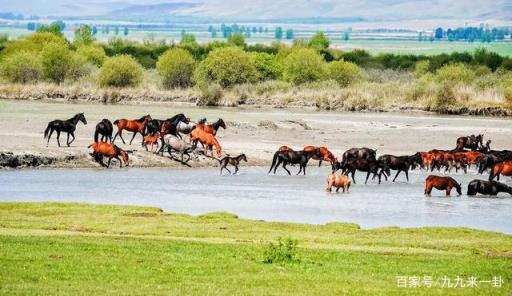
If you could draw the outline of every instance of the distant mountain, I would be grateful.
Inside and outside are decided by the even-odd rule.
[[[145,17],[150,21],[152,16],[172,16],[186,18],[213,19],[222,19],[228,21],[261,20],[326,19],[340,20],[347,19],[363,21],[391,21],[439,19],[463,21],[512,20],[512,0],[357,0],[253,0],[249,1],[227,0],[98,0],[0,0],[0,12],[21,13],[25,15],[84,17],[91,16],[108,18],[113,16],[117,19],[129,18],[133,16]]]

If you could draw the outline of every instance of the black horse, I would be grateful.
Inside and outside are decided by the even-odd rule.
[[[368,148],[362,147],[364,148],[352,148],[348,150],[343,153],[341,165],[345,164],[349,161],[355,159],[371,159],[375,160],[376,158],[376,150]]]
[[[242,160],[246,162],[247,162],[247,158],[245,154],[243,154],[243,153],[235,157],[227,156],[226,156],[221,159],[218,159],[221,169],[220,167],[220,172],[222,175],[222,172],[225,168],[231,175],[231,171],[227,168],[228,163],[235,167],[235,170],[233,174],[237,174],[237,173],[239,169],[239,165]]]
[[[157,119],[153,119],[147,122],[146,121],[144,135],[154,135],[160,131],[161,126],[164,121],[164,120]]]
[[[349,160],[343,164],[341,164],[341,169],[345,175],[351,174],[352,179],[355,185],[356,183],[355,176],[355,172],[357,171],[368,172],[365,180],[366,185],[370,175],[373,173],[374,177],[378,176],[379,170],[382,166],[378,162],[377,160],[373,159],[367,159],[359,158],[357,159],[353,159]],[[381,182],[379,176],[379,184]]]
[[[494,196],[501,192],[508,193],[512,195],[512,188],[502,183],[494,181],[474,180],[468,184],[468,189],[467,196],[473,196],[478,193],[486,195],[492,195]]]
[[[57,133],[57,143],[60,148],[60,132],[67,132],[67,146],[69,147],[71,143],[75,140],[74,131],[76,130],[76,126],[79,121],[82,121],[85,126],[87,123],[84,113],[79,113],[69,119],[64,121],[62,120],[56,120],[49,122],[47,127],[44,132],[44,138],[47,139],[47,147],[53,132],[56,131]],[[69,140],[71,134],[73,140]]]
[[[393,180],[394,183],[402,170],[406,174],[407,183],[409,180],[408,173],[410,169],[413,169],[422,164],[421,156],[416,154],[411,156],[403,156],[383,155],[378,158],[377,161],[381,167],[379,174],[379,183],[383,173],[385,178],[387,182],[387,177],[391,175],[390,170],[398,170]]]
[[[272,163],[270,168],[268,172],[269,174],[274,168],[273,173],[275,174],[278,167],[282,164],[284,171],[285,169],[290,176],[291,173],[286,167],[287,164],[299,164],[300,168],[297,174],[298,176],[302,171],[305,176],[306,172],[306,167],[309,160],[314,156],[321,157],[321,153],[319,149],[317,149],[310,151],[303,151],[305,150],[297,151],[285,151],[287,152],[276,151],[274,154]]]
[[[165,148],[164,136],[168,134],[178,137],[178,133],[177,126],[180,122],[189,123],[189,119],[182,113],[180,113],[162,122],[160,126],[160,131],[159,129],[161,142],[162,144],[159,151],[163,156],[164,146]]]
[[[504,161],[512,160],[512,151],[508,150],[503,150],[501,151],[490,151],[489,154],[479,157],[476,164],[478,168],[478,173],[481,174],[487,170],[490,169],[497,163]]]
[[[483,146],[483,139],[484,135],[482,134],[478,134],[480,135],[472,135],[464,137],[459,137],[456,142],[456,147],[454,150],[459,152],[464,150],[464,148],[468,148],[472,151],[476,151],[481,147]]]
[[[101,135],[101,141],[107,141],[107,140],[111,143],[112,143],[113,125],[111,121],[107,119],[104,119],[96,125],[94,137],[94,142],[98,142],[99,139],[99,135]]]

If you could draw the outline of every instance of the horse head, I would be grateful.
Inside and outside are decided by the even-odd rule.
[[[84,125],[88,124],[87,123],[87,121],[83,112],[81,114],[80,112],[78,119],[83,122]]]
[[[243,153],[240,155],[240,159],[245,161],[246,162],[247,162],[247,158],[245,154]]]
[[[226,125],[222,118],[219,118],[218,123],[219,127],[221,127],[225,129],[226,129]]]

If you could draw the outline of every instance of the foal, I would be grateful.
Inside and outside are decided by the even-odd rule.
[[[221,159],[218,159],[219,162],[221,167],[220,170],[220,174],[222,174],[224,168],[225,169],[231,174],[231,172],[227,167],[228,163],[235,167],[235,170],[233,174],[237,174],[239,168],[238,166],[242,160],[246,162],[247,162],[247,160],[246,155],[242,153],[236,157],[226,156]]]

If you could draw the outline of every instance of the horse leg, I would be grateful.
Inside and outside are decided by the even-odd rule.
[[[369,171],[368,170],[365,182],[366,185],[369,178],[371,172]]]
[[[61,131],[57,130],[57,137],[58,147],[61,147],[60,142],[60,132]]]
[[[282,159],[280,158],[278,158],[278,161],[274,168],[274,174],[276,174],[276,171],[278,167],[282,162]]]
[[[237,164],[235,164],[235,170],[234,174],[236,175],[239,170],[239,168]]]
[[[122,162],[120,158],[119,157],[119,156],[114,157],[119,161],[120,168],[122,168]]]
[[[406,176],[407,183],[408,181],[409,183],[408,170],[403,171],[405,172]]]
[[[446,196],[450,196],[452,187],[448,186],[446,190]]]
[[[112,157],[109,157],[107,165],[107,168],[109,168],[111,163]]]
[[[322,157],[319,161],[319,167],[321,167],[322,163]]]
[[[52,127],[50,130],[50,131],[47,141],[47,147],[48,147],[50,139],[52,135],[54,130],[53,129]]]
[[[285,160],[283,163],[283,169],[285,169],[290,176],[291,174],[291,173],[286,167],[287,162]]]
[[[355,185],[356,183],[355,176],[355,172],[356,170],[355,169],[351,171],[351,176],[354,183]]]
[[[303,175],[306,175],[306,173],[307,161],[304,165],[303,163]]]
[[[393,180],[394,183],[395,181],[396,180],[398,176],[401,171],[402,170],[398,170],[396,175],[395,176]]]
[[[428,184],[426,184],[425,190],[424,194],[427,196],[430,196],[431,194],[432,189],[432,185]]]
[[[135,137],[138,132],[133,132],[133,135],[129,143],[129,145],[131,145],[133,140],[134,140]]]
[[[68,146],[73,143],[75,139],[74,132],[71,132],[71,135],[72,139],[69,143]]]

